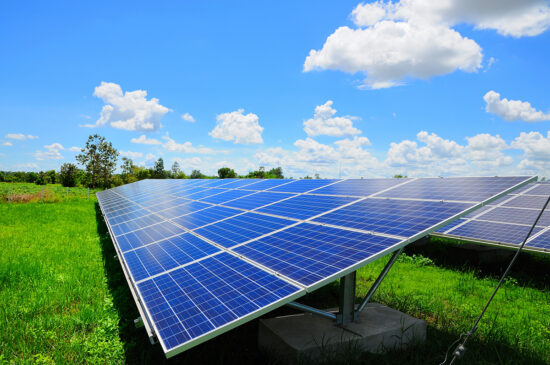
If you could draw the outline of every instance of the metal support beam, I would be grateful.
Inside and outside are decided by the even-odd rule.
[[[338,325],[344,326],[351,322],[355,320],[355,301],[356,279],[356,273],[355,271],[349,274],[348,274],[340,279],[340,296],[339,301],[340,301],[338,314],[336,316],[336,321]]]
[[[360,312],[363,310],[370,300],[393,265],[397,260],[399,256],[402,253],[403,249],[403,248],[395,252],[394,253],[378,277],[373,284],[363,300],[359,306],[356,312],[356,317],[358,318]]]
[[[287,304],[288,306],[302,311],[307,312],[327,318],[334,320],[336,320],[336,315],[332,313],[328,312],[312,307],[302,304],[295,302],[291,302]]]

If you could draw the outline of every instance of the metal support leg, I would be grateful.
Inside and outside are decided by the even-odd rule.
[[[291,302],[286,305],[288,306],[302,311],[307,312],[327,318],[334,320],[336,319],[336,315],[332,313],[315,308],[302,304],[295,302]]]
[[[355,271],[341,278],[340,285],[340,299],[339,312],[336,316],[336,321],[338,325],[344,326],[351,322],[355,319],[355,300],[356,278],[356,273]]]
[[[399,256],[402,253],[403,249],[403,248],[395,252],[394,253],[378,277],[373,284],[369,291],[366,295],[362,302],[359,306],[356,312],[356,317],[359,318],[359,313],[363,310],[370,300],[393,265],[397,260]]]

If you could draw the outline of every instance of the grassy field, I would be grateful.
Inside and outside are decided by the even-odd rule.
[[[8,183],[2,182],[0,185],[0,203],[8,203],[8,191],[10,196],[10,201],[14,203],[27,203],[32,202],[55,203],[70,200],[88,198],[93,198],[95,194],[99,189],[90,189],[82,187],[70,187],[67,194],[67,188],[62,186],[59,184],[49,184],[42,186],[37,185],[33,183]]]
[[[55,204],[0,204],[0,340],[0,363],[166,363],[159,345],[150,346],[144,330],[134,328],[133,321],[138,314],[115,254],[94,197],[87,199],[75,199]],[[423,247],[410,247],[394,266],[374,297],[376,301],[426,320],[429,324],[427,342],[410,350],[382,355],[370,355],[351,351],[344,354],[327,354],[326,363],[424,364],[441,362],[448,346],[463,332],[469,329],[494,287],[507,261],[488,265],[478,263],[474,256],[448,241],[432,239],[432,243]],[[462,364],[546,364],[550,361],[550,259],[526,253],[521,257],[508,280],[495,299],[477,333],[472,339]],[[257,321],[253,321],[173,358],[169,363],[237,363],[241,364],[280,363],[275,356],[259,352],[256,346]],[[336,282],[299,301],[319,307],[335,307],[338,300],[338,288]],[[386,257],[358,271],[358,297],[363,296],[386,262]],[[293,313],[290,309],[280,308],[268,316]]]

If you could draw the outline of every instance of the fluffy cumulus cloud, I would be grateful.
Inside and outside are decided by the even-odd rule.
[[[514,162],[513,157],[503,152],[510,148],[499,135],[481,134],[466,138],[466,144],[442,138],[436,134],[422,131],[417,134],[417,141],[406,140],[396,143],[391,143],[385,163],[388,167],[414,176],[439,175],[455,175],[459,174],[470,175],[480,175],[513,173],[511,169]]]
[[[8,146],[13,146],[13,143],[9,141],[7,141],[0,144],[3,146],[5,146],[10,147]]]
[[[550,130],[546,137],[538,132],[521,132],[519,136],[514,139],[511,144],[511,147],[515,149],[519,149],[523,151],[523,155],[518,167],[532,173],[537,174],[543,171],[549,174],[550,170]]]
[[[259,164],[269,167],[281,166],[287,176],[299,176],[319,174],[323,177],[328,177],[345,176],[382,176],[380,162],[364,148],[370,145],[368,138],[355,136],[351,139],[339,140],[330,145],[321,143],[309,137],[297,140],[293,145],[297,148],[293,150],[287,150],[280,147],[270,148],[257,152],[255,158]]]
[[[147,92],[143,90],[128,91],[123,93],[121,86],[115,83],[101,82],[101,85],[95,88],[93,95],[103,100],[106,105],[103,106],[100,117],[95,124],[86,124],[82,126],[94,128],[100,126],[109,125],[115,128],[133,131],[153,131],[158,130],[161,126],[160,122],[166,113],[170,111],[167,107],[160,105],[158,98],[152,98],[147,101]]]
[[[315,110],[314,117],[305,121],[304,124],[304,129],[308,136],[326,135],[331,136],[339,136],[360,134],[362,132],[353,126],[353,119],[359,119],[356,117],[334,117],[337,111],[332,107],[333,101],[329,100],[323,105],[316,106]]]
[[[189,122],[193,123],[195,122],[195,118],[190,114],[188,113],[184,113],[181,117],[183,120]]]
[[[537,122],[550,120],[550,113],[544,113],[533,108],[529,102],[518,100],[509,100],[505,98],[501,98],[500,94],[492,90],[483,95],[486,103],[486,111],[496,115],[508,121],[514,121]]]
[[[127,157],[133,159],[139,158],[143,157],[143,153],[139,152],[129,151],[125,151],[121,150],[119,152],[122,157]]]
[[[182,144],[178,143],[172,139],[167,135],[162,137],[165,141],[161,146],[168,151],[175,152],[193,153],[204,154],[213,154],[220,151],[216,151],[210,148],[204,147],[202,146],[196,147],[189,141]]]
[[[23,140],[30,139],[30,140],[39,138],[38,136],[30,135],[31,134],[26,135],[21,133],[13,133],[11,134],[7,134],[6,133],[5,138],[9,139],[18,140]]]
[[[156,139],[152,138],[147,138],[144,134],[140,136],[141,137],[131,139],[131,143],[141,144],[150,145],[158,145],[162,144],[162,142]]]
[[[62,156],[60,151],[80,152],[81,150],[80,148],[75,146],[68,148],[65,147],[59,143],[56,142],[49,145],[45,145],[44,148],[46,150],[36,150],[34,155],[37,160],[43,160],[50,159],[54,160],[63,159],[64,157]]]
[[[226,141],[234,141],[235,144],[259,144],[263,143],[262,132],[264,128],[259,125],[259,118],[256,114],[250,113],[245,115],[243,109],[239,109],[239,110],[227,113],[224,113],[217,115],[217,125],[209,134],[214,138]]]
[[[444,0],[440,1],[420,0],[404,0],[398,3],[380,1],[366,4],[361,3],[352,12],[351,17],[356,27],[343,26],[337,29],[329,36],[320,50],[311,50],[304,63],[304,71],[321,70],[338,70],[350,73],[360,73],[366,75],[362,86],[373,89],[390,87],[401,84],[408,78],[426,79],[435,76],[447,74],[457,70],[473,73],[482,66],[482,49],[475,41],[463,36],[452,27],[458,24],[465,23],[473,25],[477,29],[493,29],[502,35],[509,35],[517,37],[538,35],[546,30],[550,25],[550,8],[545,0],[510,0],[506,1],[494,0],[483,1],[469,0]]]

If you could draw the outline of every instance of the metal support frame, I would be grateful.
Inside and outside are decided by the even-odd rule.
[[[345,327],[349,323],[358,320],[360,314],[364,309],[400,255],[403,251],[403,247],[394,253],[379,275],[356,310],[355,302],[356,286],[356,271],[351,272],[340,279],[339,308],[339,312],[335,314],[302,304],[295,302],[290,302],[287,305],[293,308],[334,320],[337,325]]]
[[[363,300],[359,306],[356,312],[356,317],[358,318],[360,312],[363,310],[370,300],[393,265],[397,260],[399,256],[402,253],[403,249],[402,247],[401,249],[393,253],[392,257],[390,259],[378,277],[373,284]]]
[[[337,325],[344,326],[351,322],[355,321],[355,304],[356,282],[356,271],[353,271],[340,279],[339,307],[339,311],[336,316],[336,321]]]

